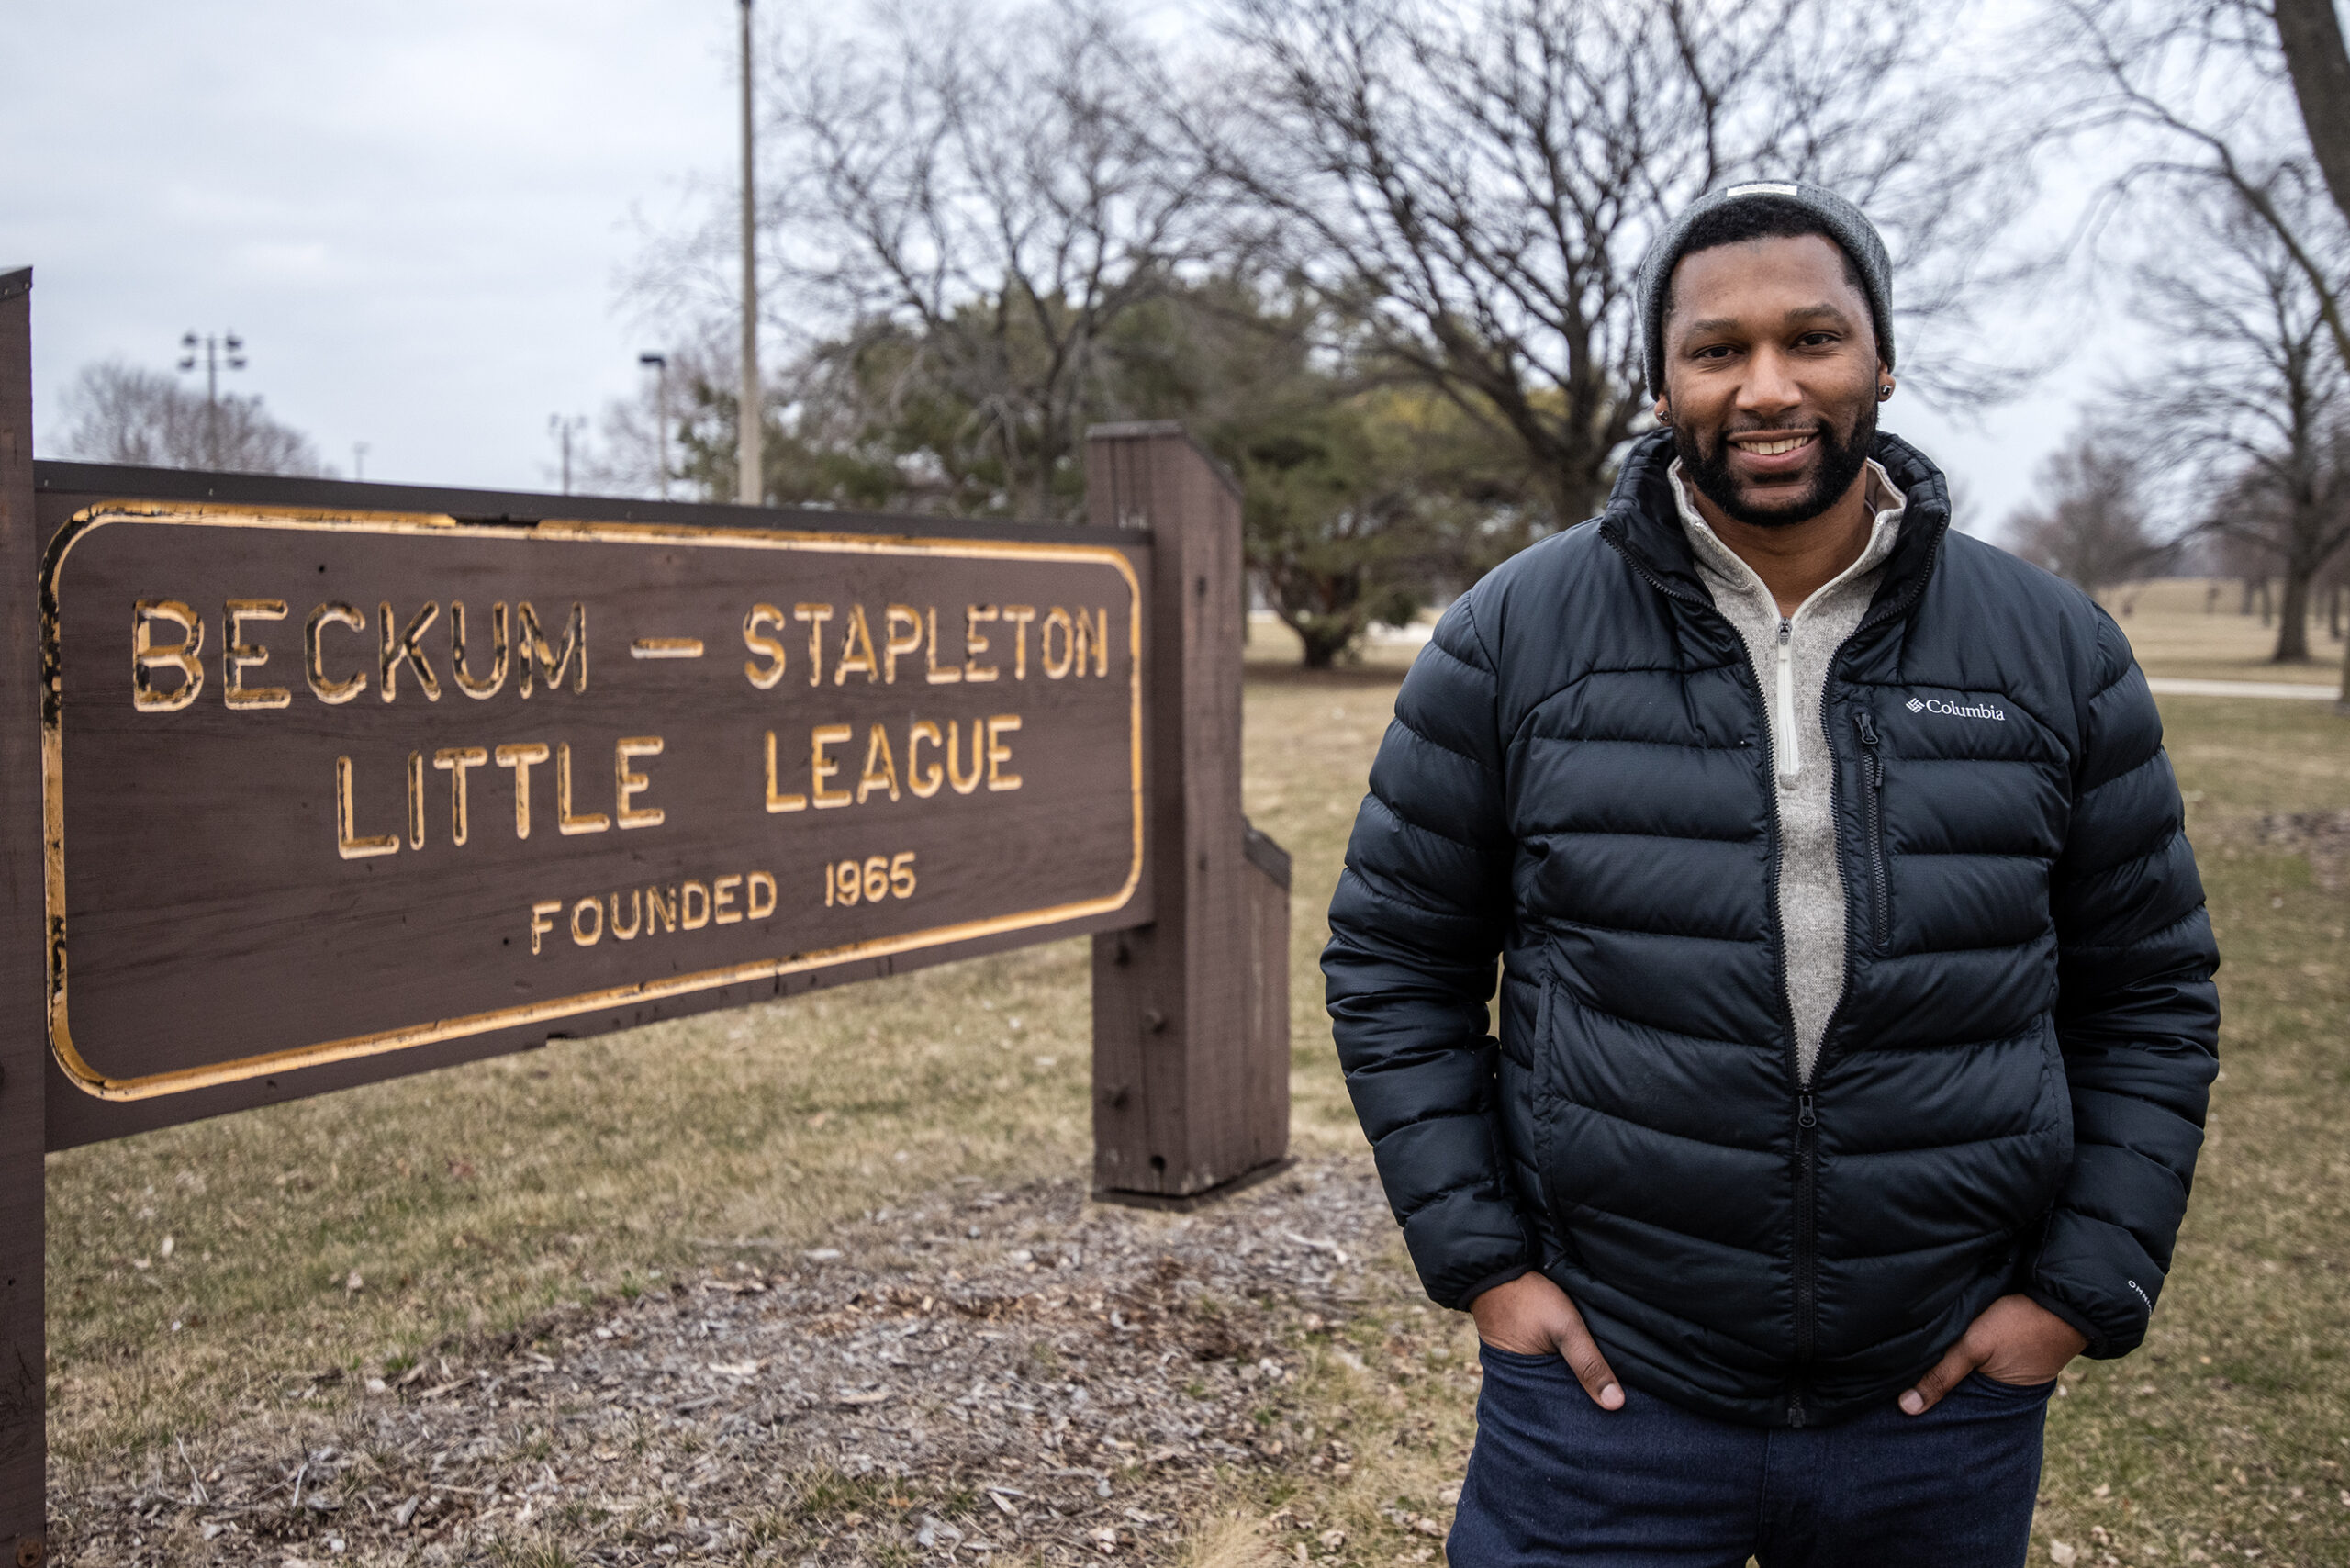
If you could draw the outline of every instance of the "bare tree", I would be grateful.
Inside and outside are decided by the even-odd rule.
[[[2053,0],[2052,27],[2036,30],[2043,88],[2055,107],[2046,128],[2053,136],[2120,135],[2132,156],[2107,190],[2109,204],[2142,196],[2166,207],[2181,196],[2216,187],[2226,192],[2270,233],[2309,288],[2337,358],[2350,364],[2350,310],[2344,265],[2350,149],[2343,143],[2345,108],[2325,96],[2335,75],[2347,75],[2339,27],[2321,27],[2308,0]],[[2310,199],[2332,183],[2332,202]],[[2332,0],[2313,4],[2332,17]]]
[[[2206,529],[2265,554],[2280,579],[2276,663],[2306,661],[2310,585],[2350,538],[2350,380],[2325,319],[2326,305],[2294,251],[2264,210],[2225,187],[2210,191],[2187,216],[2200,219],[2197,244],[2166,247],[2164,257],[2141,268],[2147,315],[2163,322],[2178,344],[2166,365],[2134,398],[2143,450],[2181,458],[2181,477],[2195,489],[2188,504]],[[2289,223],[2308,220],[2272,191],[2269,205]]]
[[[114,464],[284,475],[321,476],[330,473],[309,437],[268,415],[259,396],[222,395],[216,419],[204,396],[190,392],[168,375],[114,360],[84,366],[63,396],[69,423],[59,449],[67,457]]]
[[[2002,216],[2026,191],[2028,165],[1995,134],[1951,135],[1958,81],[1945,9],[1907,0],[1774,0],[1741,6],[1675,0],[1628,5],[1594,0],[1228,0],[1225,27],[1238,65],[1215,105],[1187,110],[1187,128],[1208,169],[1251,202],[1299,274],[1322,288],[1346,320],[1369,322],[1393,373],[1425,382],[1523,447],[1560,524],[1589,515],[1603,492],[1612,454],[1647,418],[1633,283],[1639,254],[1664,218],[1704,191],[1739,176],[1815,179],[1836,186],[1872,212],[1900,255],[1906,303],[1925,315],[1952,309]],[[1975,98],[1970,126],[1996,123]]]
[[[2018,554],[2096,595],[2152,574],[2171,554],[2170,547],[2154,536],[2137,445],[2123,436],[2086,427],[2043,462],[2039,477],[2043,499],[2009,515],[2006,531]]]
[[[1104,10],[1069,0],[1002,13],[940,5],[906,7],[886,17],[885,42],[825,47],[769,83],[775,168],[790,171],[772,190],[770,226],[789,294],[830,321],[826,386],[854,395],[887,423],[918,399],[937,437],[904,457],[910,477],[937,480],[963,504],[1041,517],[1081,516],[1083,427],[1102,414],[1102,344],[1122,316],[1160,294],[1177,266],[1205,253],[1212,237],[1201,188],[1180,175],[1147,80],[1158,73],[1150,48]]]

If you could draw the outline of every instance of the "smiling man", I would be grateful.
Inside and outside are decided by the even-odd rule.
[[[1327,998],[1349,1087],[1421,1280],[1437,1302],[1472,1312],[1484,1350],[1478,1434],[1449,1551],[1456,1568],[1583,1562],[1627,1565],[2011,1564],[2025,1561],[2047,1396],[2075,1355],[2121,1356],[2143,1339],[2182,1218],[2216,1056],[2215,952],[2153,700],[2115,623],[2077,590],[1950,530],[1942,475],[1876,420],[1894,386],[1889,264],[1875,229],[1849,202],[1812,185],[1761,182],[1716,192],[1668,227],[1645,261],[1639,288],[1657,431],[1630,447],[1605,515],[1522,552],[1449,610],[1400,692],[1331,911]],[[1498,1039],[1486,1033],[1499,957]]]

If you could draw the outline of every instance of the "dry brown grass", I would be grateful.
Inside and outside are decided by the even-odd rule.
[[[2276,638],[2275,626],[2263,624],[2259,614],[2243,615],[2241,584],[2232,580],[2175,577],[2137,585],[2108,594],[2103,600],[2130,637],[2139,659],[2150,675],[2213,679],[2300,682],[2339,686],[2344,645],[2328,638],[2322,605],[2309,624],[2312,663],[2282,666],[2271,662]],[[2217,599],[2206,600],[2210,588],[2218,588]]]

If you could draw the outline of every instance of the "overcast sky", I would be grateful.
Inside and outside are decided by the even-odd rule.
[[[366,442],[368,479],[552,488],[551,413],[592,415],[642,375],[635,358],[655,337],[626,310],[618,278],[641,250],[639,221],[672,228],[697,209],[693,190],[733,178],[733,26],[732,0],[347,0],[329,6],[278,0],[10,0],[0,103],[0,265],[33,263],[38,450],[53,451],[60,393],[84,364],[113,356],[167,371],[185,330],[241,332],[251,365],[226,382],[313,436],[339,472],[351,472],[353,442]],[[1949,467],[1982,528],[2028,495],[2033,466],[2068,426],[2086,372],[1968,425],[1900,397],[1884,419]]]

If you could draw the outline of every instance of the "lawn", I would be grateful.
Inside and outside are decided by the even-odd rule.
[[[279,1406],[295,1386],[320,1400],[576,1301],[610,1301],[715,1267],[770,1264],[876,1206],[914,1202],[972,1175],[1002,1188],[1082,1172],[1089,1149],[1086,970],[1082,946],[1069,943],[745,1011],[666,1025],[50,1157],[49,1193],[52,1507],[72,1510],[78,1488]],[[2306,815],[2350,809],[2350,725],[2323,704],[2175,698],[2163,704],[2224,952],[2225,1070],[2180,1255],[2146,1350],[2119,1363],[2078,1363],[2053,1409],[2035,1562],[2146,1564],[2251,1559],[2266,1564],[2350,1562],[2350,1310],[2342,1300],[2350,1265],[2350,1085],[2341,842]],[[1427,1561],[1470,1432],[1473,1345],[1464,1319],[1423,1306],[1391,1240],[1342,1326],[1293,1324],[1304,1417],[1335,1444],[1286,1469],[1237,1472],[1188,1525],[1193,1562]],[[1247,810],[1295,855],[1292,1086],[1299,1152],[1364,1161],[1318,1001],[1323,916],[1365,770],[1391,709],[1401,655],[1383,649],[1362,667],[1308,676],[1254,663],[1248,695]],[[2141,603],[2132,636],[2192,613]],[[1251,659],[1278,656],[1260,625]],[[2221,674],[2207,648],[2193,673]]]

